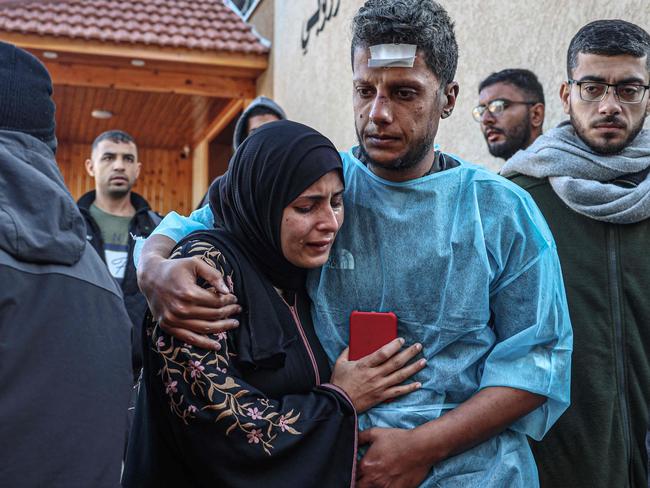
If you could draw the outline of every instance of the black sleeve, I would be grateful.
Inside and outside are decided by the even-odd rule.
[[[221,481],[226,486],[285,486],[289,483],[302,486],[345,486],[350,484],[356,451],[356,416],[353,406],[343,391],[332,385],[319,385],[309,393],[287,395],[277,399],[270,398],[244,380],[236,362],[236,354],[226,332],[212,336],[221,346],[217,351],[209,351],[185,344],[165,333],[154,322],[147,330],[151,372],[152,394],[162,403],[172,429],[175,442],[182,453],[184,461],[192,471],[203,474],[202,478],[211,482]],[[232,273],[220,252],[208,243],[195,241],[183,247],[182,256],[198,256],[224,273],[228,283],[232,284]]]

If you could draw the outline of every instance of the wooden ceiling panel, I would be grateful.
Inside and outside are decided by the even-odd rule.
[[[193,145],[206,126],[210,125],[228,103],[227,99],[169,93],[162,93],[60,85],[55,85],[54,97],[57,107],[57,137],[62,141],[81,143],[91,143],[97,135],[107,130],[120,129],[130,133],[141,147],[180,149],[186,144]],[[106,110],[114,115],[109,119],[96,119],[91,116],[92,111],[97,109]]]

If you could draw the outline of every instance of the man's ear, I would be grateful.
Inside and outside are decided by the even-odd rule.
[[[538,128],[543,126],[545,115],[545,105],[541,103],[537,103],[530,108],[530,123],[533,128]]]
[[[136,164],[136,181],[139,176],[141,171],[142,164],[139,160]]]
[[[87,172],[90,176],[94,178],[95,177],[94,172],[94,168],[93,163],[91,159],[87,159],[84,164],[85,164],[85,168]]]
[[[459,91],[459,85],[456,81],[452,81],[446,85],[442,95],[442,100],[443,104],[441,117],[446,118],[451,115],[456,103]]]
[[[563,107],[564,112],[569,115],[570,111],[570,103],[571,85],[566,81],[561,84],[560,90],[560,97]]]

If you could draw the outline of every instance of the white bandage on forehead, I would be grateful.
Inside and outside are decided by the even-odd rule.
[[[381,45],[370,46],[370,58],[368,62],[368,67],[372,68],[385,67],[408,67],[412,68],[414,64],[417,46],[410,44],[379,44]]]

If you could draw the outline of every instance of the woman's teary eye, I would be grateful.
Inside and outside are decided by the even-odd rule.
[[[314,206],[298,206],[293,208],[299,213],[304,214],[305,214],[310,212],[313,207]]]

